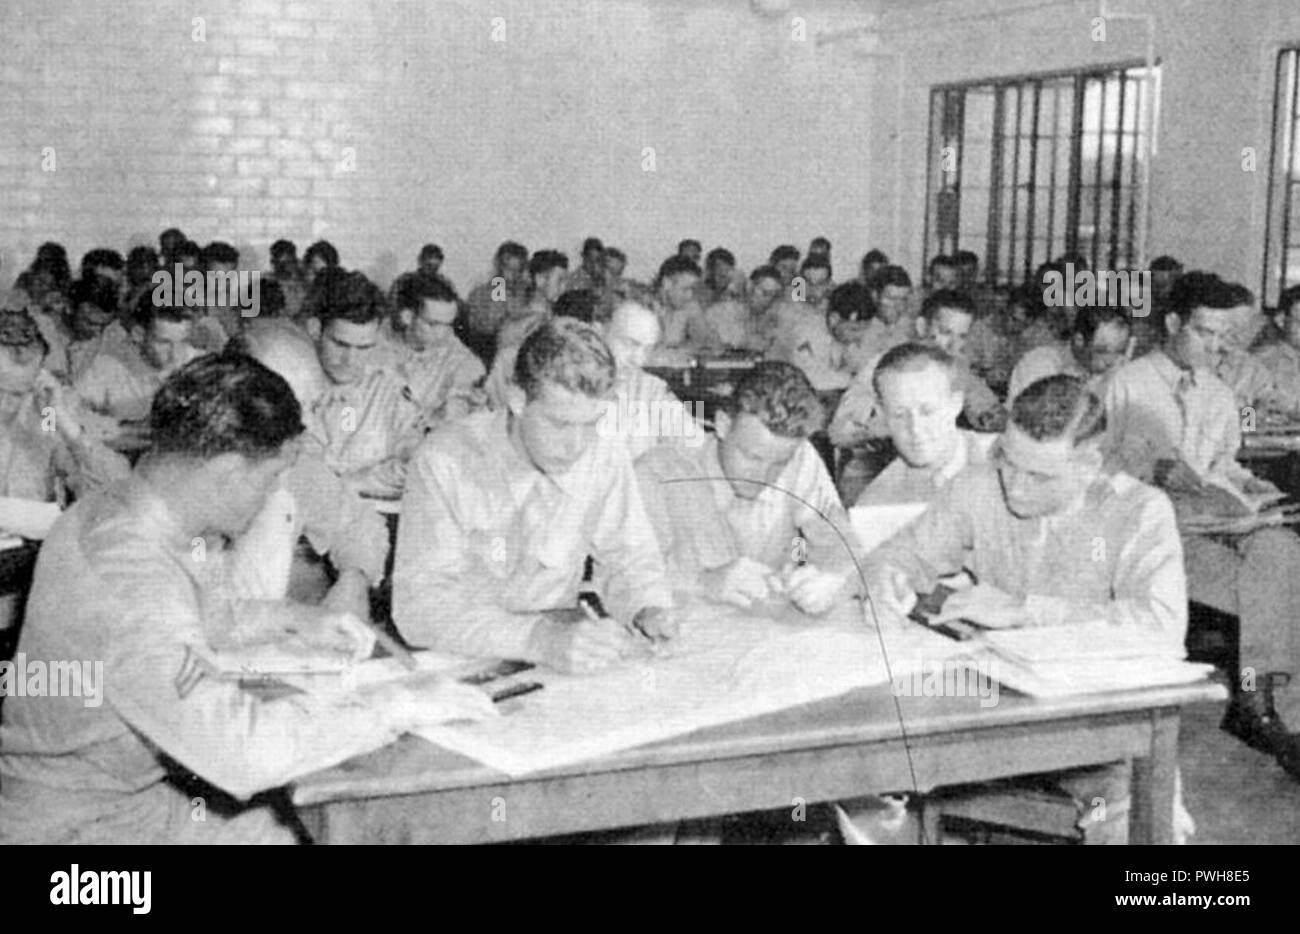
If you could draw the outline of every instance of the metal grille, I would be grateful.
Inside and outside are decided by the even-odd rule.
[[[1158,65],[1148,95],[1145,68],[1137,65],[937,87],[931,92],[930,157],[926,228],[926,256],[971,249],[984,260],[984,276],[990,284],[1006,286],[1026,281],[1040,264],[1066,253],[1081,253],[1095,270],[1123,270],[1139,262],[1136,243],[1146,109],[1158,99]]]
[[[1282,290],[1300,283],[1300,186],[1300,153],[1298,149],[1300,129],[1300,47],[1280,51],[1276,68],[1267,229],[1263,291],[1266,305],[1275,306]]]

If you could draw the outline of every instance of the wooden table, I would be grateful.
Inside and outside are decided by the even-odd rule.
[[[978,698],[894,698],[884,686],[678,737],[583,764],[517,779],[413,737],[297,782],[291,797],[316,841],[323,843],[486,843],[666,822],[847,798],[873,792],[910,791],[1123,760],[1134,759],[1130,836],[1131,842],[1170,843],[1180,707],[1226,697],[1223,687],[1206,683],[1052,700],[1026,698],[1004,689],[996,706],[981,709]],[[908,739],[901,737],[896,702],[901,706]]]

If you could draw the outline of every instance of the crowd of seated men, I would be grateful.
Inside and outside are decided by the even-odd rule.
[[[152,247],[87,252],[74,278],[64,248],[47,242],[0,300],[0,529],[41,541],[73,500],[110,496],[124,484],[183,475],[211,484],[163,416],[193,421],[205,386],[248,384],[296,419],[295,455],[221,543],[229,587],[244,600],[302,600],[368,620],[372,594],[391,572],[391,624],[410,645],[531,660],[567,672],[596,671],[626,655],[628,632],[585,617],[574,598],[595,589],[608,609],[651,640],[675,637],[674,602],[685,597],[740,606],[775,598],[809,615],[868,594],[905,612],[910,597],[934,585],[934,570],[976,569],[976,584],[957,599],[966,615],[1065,625],[1097,617],[1144,632],[1181,655],[1190,598],[1240,618],[1240,671],[1224,727],[1300,776],[1300,687],[1288,684],[1300,668],[1300,540],[1277,526],[1234,536],[1179,531],[1215,483],[1250,496],[1277,492],[1237,462],[1245,409],[1300,419],[1300,290],[1289,290],[1269,316],[1246,288],[1163,257],[1152,264],[1152,292],[1144,306],[1051,307],[1046,298],[1052,275],[1087,268],[1083,256],[1061,257],[1009,291],[982,274],[974,253],[934,256],[921,282],[876,249],[837,282],[828,239],[778,247],[746,275],[730,250],[684,239],[647,284],[628,278],[626,254],[588,237],[576,265],[561,251],[501,243],[488,275],[462,296],[442,271],[443,250],[430,243],[386,291],[320,240],[302,254],[284,239],[272,245],[256,308],[155,288],[156,273],[239,273],[240,252],[224,241],[200,246],[172,228]],[[642,412],[676,401],[662,374],[709,356],[749,359],[702,437],[600,431],[611,399]],[[847,506],[932,502],[923,520],[867,558],[864,583],[837,532],[848,528]],[[0,773],[40,749],[46,727],[19,714]],[[1114,773],[1056,777],[1078,797]],[[401,511],[392,554],[380,512]],[[321,760],[307,753],[265,780]],[[42,802],[39,769],[23,792]],[[38,578],[38,612],[53,612]],[[183,447],[189,461],[163,463]]]

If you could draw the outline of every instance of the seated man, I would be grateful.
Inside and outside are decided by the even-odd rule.
[[[818,393],[841,390],[848,386],[851,377],[843,358],[843,347],[833,336],[823,303],[809,300],[782,300],[769,313],[777,319],[773,343],[768,353],[768,358],[788,362],[800,368]],[[796,294],[802,295],[806,287],[796,286]]]
[[[1059,374],[1035,383],[1016,398],[1009,426],[993,449],[990,465],[972,465],[947,484],[919,519],[869,556],[865,565],[870,592],[886,625],[896,625],[914,605],[917,593],[930,593],[941,577],[968,569],[978,584],[950,595],[939,619],[964,619],[995,628],[1027,626],[1060,627],[1103,621],[1146,638],[1154,652],[1182,659],[1187,621],[1186,582],[1174,513],[1168,497],[1126,474],[1104,472],[1102,444],[1106,423],[1102,404],[1079,379]],[[1120,820],[1127,782],[1107,767],[1063,773],[1051,780],[1083,803],[1079,826],[1092,839],[1124,839],[1126,820]],[[1108,821],[1099,827],[1091,822],[1093,796],[1099,794],[1108,802]]]
[[[100,277],[76,281],[71,287],[65,321],[57,337],[57,345],[51,345],[52,358],[47,367],[51,372],[75,383],[101,353],[127,356],[133,352],[132,343],[126,329],[118,319],[118,299],[116,285],[112,280]]]
[[[18,650],[29,659],[97,659],[97,672],[60,696],[8,696],[0,732],[0,840],[6,843],[158,843],[293,842],[267,806],[227,808],[219,798],[207,798],[203,820],[196,820],[192,796],[172,779],[186,769],[239,800],[389,743],[406,730],[464,716],[491,716],[486,696],[454,683],[413,688],[408,680],[329,699],[308,693],[268,700],[215,673],[213,646],[279,641],[289,623],[302,634],[297,644],[338,657],[368,653],[374,637],[353,617],[277,603],[230,598],[219,541],[241,536],[293,458],[294,439],[302,430],[299,405],[282,379],[246,357],[201,357],[172,376],[159,392],[151,414],[153,446],[131,476],[78,503],[62,517],[43,546]]]
[[[455,289],[451,282],[441,271],[445,256],[442,249],[438,244],[429,243],[422,246],[417,258],[417,269],[396,276],[391,285],[387,297],[390,304],[396,306],[403,290],[411,288],[410,283],[412,279],[435,280],[454,293]]]
[[[1091,381],[1090,388],[1100,396],[1104,395],[1104,379],[1126,360],[1130,346],[1131,320],[1125,310],[1104,306],[1081,308],[1076,315],[1072,336],[1068,345],[1052,344],[1040,346],[1029,351],[1017,362],[1008,382],[1007,398],[1011,402],[1027,386],[1050,375],[1067,374]]]
[[[1296,312],[1300,303],[1300,285],[1282,291],[1274,321],[1275,325],[1283,336],[1281,340],[1268,344],[1253,353],[1255,363],[1261,378],[1242,401],[1261,410],[1294,419],[1300,419],[1300,315]]]
[[[961,367],[960,384],[964,397],[964,414],[972,429],[983,431],[998,430],[1005,421],[1005,411],[991,389],[972,372],[964,353],[966,337],[970,330],[974,314],[969,298],[956,292],[940,291],[928,296],[916,324],[917,337],[940,348],[958,360]],[[851,447],[887,435],[871,377],[879,361],[878,357],[860,370],[843,396],[829,428],[830,439],[838,446]]]
[[[168,375],[201,353],[193,344],[194,322],[187,309],[170,306],[157,306],[150,302],[144,308],[146,315],[140,341],[127,352],[97,355],[84,370],[74,384],[77,393],[89,409],[116,422],[139,422],[147,417],[154,395]]]
[[[768,264],[777,270],[781,278],[783,289],[783,298],[792,300],[793,296],[794,281],[800,264],[801,254],[797,247],[790,244],[783,244],[776,247],[769,256]]]
[[[393,620],[408,642],[458,654],[533,660],[563,671],[582,673],[606,666],[643,647],[646,640],[672,637],[676,631],[664,566],[637,488],[626,446],[619,439],[599,437],[597,429],[616,375],[613,355],[594,327],[558,317],[546,322],[526,338],[519,352],[507,410],[477,413],[431,433],[414,458],[399,525],[393,583]],[[587,556],[594,557],[608,580],[602,599],[614,618],[586,619],[577,602]]]
[[[875,330],[872,323],[877,311],[872,291],[857,280],[851,280],[836,287],[829,295],[827,305],[827,323],[832,334],[839,346],[844,367],[851,376],[856,375],[864,365],[880,356],[881,352],[870,339]]]
[[[71,497],[85,495],[130,472],[128,462],[86,433],[75,395],[42,369],[49,350],[33,319],[22,309],[0,310],[0,531],[29,539],[43,539]]]
[[[605,338],[617,364],[613,392],[614,404],[619,410],[616,416],[617,423],[627,429],[621,433],[634,461],[657,443],[668,440],[649,430],[643,434],[635,430],[643,411],[647,428],[654,428],[656,415],[665,404],[680,407],[681,403],[673,394],[665,381],[644,369],[645,362],[658,342],[660,334],[658,319],[652,310],[636,302],[624,301],[618,305],[605,328]]]
[[[1241,416],[1231,389],[1213,374],[1234,321],[1239,292],[1216,277],[1206,275],[1179,291],[1166,319],[1166,345],[1116,370],[1107,387],[1106,402],[1112,460],[1120,468],[1169,491],[1181,512],[1191,516],[1220,513],[1225,489],[1236,499],[1277,492],[1275,486],[1255,477],[1235,459],[1241,444]],[[1292,775],[1300,776],[1300,737],[1290,731],[1300,719],[1300,686],[1283,689],[1299,670],[1297,624],[1300,619],[1300,584],[1294,570],[1300,563],[1300,539],[1288,528],[1263,528],[1248,534],[1231,536],[1183,535],[1191,599],[1239,617],[1242,679],[1234,679],[1235,695],[1223,726],[1246,742],[1274,755]]]
[[[710,349],[766,354],[771,348],[776,332],[776,315],[774,310],[783,291],[779,272],[772,266],[759,266],[750,274],[748,294],[742,299],[736,298],[724,300],[709,306],[704,312],[704,328],[711,340]]]
[[[741,301],[744,296],[744,276],[737,276],[735,256],[729,251],[721,246],[709,251],[705,260],[705,271],[698,288],[698,303],[707,310],[712,305],[725,301]]]
[[[715,419],[716,435],[697,447],[661,444],[637,461],[637,473],[658,540],[672,575],[692,596],[745,607],[771,599],[789,600],[807,613],[822,613],[849,596],[851,559],[842,534],[855,549],[846,514],[820,456],[806,439],[823,424],[824,414],[816,394],[801,371],[789,364],[768,360],[745,375]]]
[[[880,359],[872,378],[883,419],[898,456],[868,484],[857,499],[856,506],[894,505],[908,503],[927,503],[970,464],[984,464],[991,435],[979,435],[956,426],[964,401],[959,382],[960,367],[955,359],[938,346],[910,343],[894,347]]]
[[[313,441],[323,447],[326,463],[360,495],[382,499],[398,498],[404,485],[407,461],[425,433],[421,411],[409,387],[396,375],[377,366],[382,316],[385,310],[379,290],[360,273],[349,273],[321,310],[317,352],[329,384],[309,416],[308,429]]]
[[[519,349],[527,335],[552,315],[555,304],[563,293],[568,273],[569,261],[566,255],[556,250],[545,249],[536,251],[527,264],[531,287],[527,304],[519,314],[505,319],[497,332],[496,351],[486,383],[486,390],[490,403],[497,409],[506,407],[509,385]]]
[[[499,246],[494,257],[492,278],[474,287],[467,297],[466,320],[471,339],[476,343],[491,342],[505,321],[523,315],[528,302],[529,282],[527,271],[529,252],[523,245],[508,240]]]
[[[821,254],[810,254],[800,265],[799,275],[796,279],[803,279],[803,294],[801,300],[824,311],[826,299],[835,286],[832,267],[828,257]]]
[[[876,314],[867,333],[862,339],[863,350],[859,354],[859,369],[866,364],[866,348],[874,348],[873,358],[902,343],[912,340],[916,337],[917,310],[914,304],[915,296],[911,279],[901,266],[885,265],[876,274],[869,286],[873,291]]]
[[[327,466],[319,449],[306,444],[285,473],[282,486],[269,494],[263,508],[233,547],[230,564],[233,587],[243,597],[267,599],[294,599],[323,605],[369,619],[369,591],[381,583],[389,550],[389,535],[384,519]],[[328,383],[310,338],[291,325],[279,322],[243,332],[231,342],[231,350],[248,355],[286,380],[303,411],[310,411]],[[334,581],[330,585],[324,559],[332,566]]]
[[[697,299],[697,289],[701,276],[699,266],[689,259],[680,255],[668,258],[659,269],[656,309],[661,325],[661,346],[666,350],[687,350],[713,346],[718,342],[709,329]]]
[[[442,280],[426,276],[411,276],[396,292],[395,332],[391,347],[396,364],[396,372],[410,387],[427,423],[433,425],[462,417],[486,404],[486,396],[480,387],[487,373],[482,363],[459,339],[453,329],[458,307],[456,295]]]

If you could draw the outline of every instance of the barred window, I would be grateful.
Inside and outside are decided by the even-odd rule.
[[[1155,67],[1149,96],[1145,66],[1133,65],[936,87],[931,90],[930,153],[925,242],[927,258],[941,252],[975,251],[984,262],[984,277],[990,284],[1006,286],[1024,282],[1038,265],[1066,253],[1081,253],[1095,270],[1122,270],[1138,264],[1143,148],[1147,108],[1158,104],[1160,68]]]
[[[1279,52],[1276,69],[1273,117],[1263,292],[1265,304],[1275,306],[1282,290],[1300,282],[1300,152],[1300,48],[1289,48]]]

